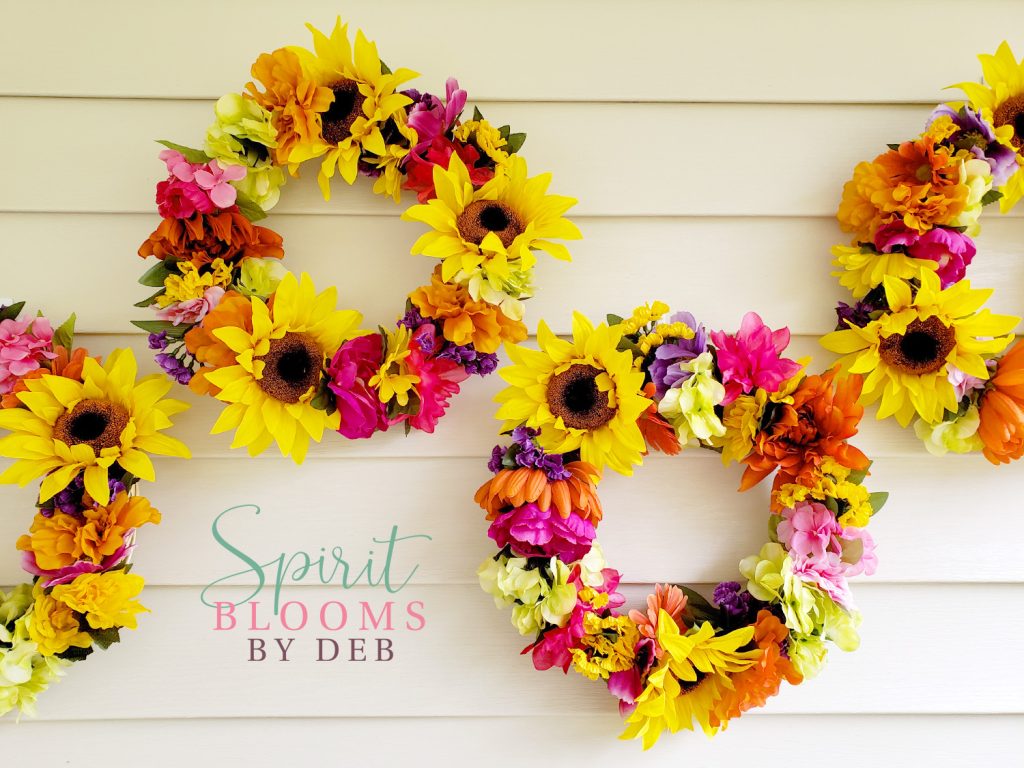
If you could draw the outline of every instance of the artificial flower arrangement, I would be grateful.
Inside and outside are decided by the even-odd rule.
[[[982,309],[992,291],[973,289],[965,274],[977,251],[973,240],[980,232],[979,216],[985,206],[998,201],[1002,214],[1011,210],[1024,195],[1024,68],[1004,41],[994,55],[980,55],[985,83],[959,83],[968,101],[940,104],[931,114],[919,138],[894,145],[872,161],[860,163],[845,186],[837,217],[843,230],[853,234],[853,243],[832,248],[838,279],[853,294],[854,303],[839,302],[837,330],[822,338],[824,348],[840,354],[843,370],[865,375],[862,403],[878,403],[877,418],[895,417],[904,428],[911,424],[929,452],[936,455],[981,451],[992,464],[1007,463],[1024,455],[1024,349],[1018,341],[1004,356],[1020,318]]]
[[[808,376],[804,363],[782,357],[790,331],[769,329],[755,313],[746,314],[738,333],[711,332],[685,311],[666,317],[669,308],[658,301],[596,327],[580,314],[574,316],[572,341],[559,339],[541,322],[537,349],[508,345],[512,365],[499,372],[509,386],[496,397],[510,444],[495,446],[488,468],[494,475],[475,493],[499,552],[481,565],[478,579],[499,607],[511,607],[513,625],[531,641],[527,648],[536,669],[570,669],[607,686],[627,723],[623,738],[639,738],[647,749],[665,732],[698,727],[711,736],[747,709],[761,706],[787,682],[795,685],[816,674],[825,662],[828,641],[847,651],[857,649],[859,620],[847,579],[875,571],[874,542],[865,527],[887,498],[863,487],[871,461],[849,442],[862,416],[860,375],[844,376],[836,369]],[[677,455],[685,445],[719,451],[723,462],[745,465],[739,490],[748,490],[773,474],[767,544],[739,564],[742,580],[719,583],[710,601],[685,586],[658,584],[642,609],[626,611],[618,586],[622,575],[606,563],[595,534],[603,513],[596,486],[605,467],[629,476],[650,450]]]
[[[0,483],[27,484],[41,477],[36,513],[28,533],[17,540],[22,566],[33,579],[0,594],[0,716],[14,709],[34,715],[38,696],[72,664],[120,640],[120,629],[137,627],[137,614],[146,610],[138,600],[144,579],[131,571],[131,558],[140,526],[159,523],[161,515],[135,488],[140,480],[156,480],[150,455],[189,457],[187,446],[163,432],[172,425],[171,417],[189,406],[164,397],[173,384],[159,373],[137,380],[137,364],[131,349],[116,349],[105,362],[74,346],[74,316],[55,329],[45,316],[19,318],[25,302],[0,301],[0,428],[10,432],[0,440],[0,456],[14,460],[0,476]]]
[[[158,260],[139,281],[158,290],[136,306],[153,307],[159,320],[136,322],[149,336],[159,364],[176,381],[226,404],[212,432],[235,431],[232,445],[258,455],[275,442],[283,455],[302,463],[311,440],[320,441],[326,430],[350,439],[365,438],[396,425],[431,433],[468,376],[494,372],[501,342],[524,340],[523,301],[529,297],[537,250],[568,261],[569,251],[555,240],[579,239],[579,230],[562,215],[577,201],[547,193],[551,174],[530,177],[519,151],[526,136],[491,124],[477,111],[463,121],[467,93],[449,78],[444,97],[401,87],[417,74],[404,68],[393,71],[380,61],[375,45],[357,31],[354,46],[339,18],[329,37],[312,27],[313,51],[292,45],[258,56],[245,91],[220,97],[202,150],[163,141],[168,177],[157,185],[156,203],[163,220],[139,249],[139,256]],[[360,330],[361,313],[337,309],[335,288],[318,293],[307,274],[297,278],[284,270],[282,236],[256,223],[277,204],[284,182],[310,160],[318,162],[318,185],[327,201],[336,175],[351,186],[360,175],[373,179],[373,191],[399,201],[403,189],[414,192],[419,200],[401,216],[428,226],[411,251],[440,260],[427,284],[411,292],[395,329]]]

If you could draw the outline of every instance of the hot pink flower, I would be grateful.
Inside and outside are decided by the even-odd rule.
[[[489,528],[488,534],[497,544],[499,548],[510,546],[514,554],[521,557],[557,557],[564,562],[574,562],[584,557],[591,548],[596,532],[592,523],[572,513],[566,518],[562,518],[553,506],[547,510],[543,510],[535,504],[530,503],[497,516]]]
[[[160,215],[165,218],[189,218],[197,212],[205,214],[213,212],[219,208],[224,209],[231,208],[237,201],[237,190],[229,183],[245,177],[247,170],[243,165],[221,164],[215,160],[208,163],[196,164],[188,162],[180,152],[168,149],[161,152],[159,158],[164,161],[170,175],[168,179],[158,183],[156,199]]]
[[[408,177],[403,188],[415,191],[419,202],[425,203],[436,196],[433,180],[433,170],[436,165],[448,170],[451,156],[457,153],[467,167],[471,181],[476,186],[481,186],[495,176],[493,169],[486,167],[475,167],[480,155],[477,149],[470,145],[453,142],[443,136],[437,136],[424,153],[410,154],[405,169]]]
[[[619,698],[619,708],[620,716],[625,717],[632,713],[636,705],[636,699],[643,691],[642,681],[653,667],[657,659],[655,642],[652,638],[644,637],[636,644],[634,665],[628,670],[610,673],[607,685],[610,693]]]
[[[334,356],[328,368],[330,379],[329,386],[336,398],[336,406],[340,415],[339,433],[349,439],[368,438],[376,431],[386,431],[390,425],[387,417],[386,406],[380,400],[378,391],[367,384],[382,363],[383,347],[380,333],[356,337],[344,343]]]
[[[0,395],[10,393],[19,379],[40,367],[43,360],[55,360],[56,356],[52,349],[53,332],[48,319],[39,317],[24,321],[9,318],[0,322]]]
[[[874,244],[876,249],[881,253],[891,253],[898,247],[904,250],[917,241],[919,235],[916,231],[909,228],[899,219],[880,226],[875,235]]]
[[[417,132],[418,143],[412,150],[412,154],[421,154],[437,137],[446,135],[453,126],[466,105],[467,92],[459,88],[458,80],[449,77],[446,83],[446,97],[444,101],[434,95],[427,93],[410,92],[414,100],[408,111],[407,124]]]
[[[219,304],[225,293],[225,289],[218,286],[212,286],[205,291],[202,297],[170,305],[164,308],[157,310],[156,314],[161,320],[170,321],[176,326],[183,323],[191,325],[199,322],[214,308]]]
[[[718,331],[710,334],[717,349],[717,361],[727,393],[722,405],[730,403],[741,394],[747,393],[758,387],[770,392],[776,392],[783,382],[799,372],[801,366],[795,361],[780,357],[780,353],[787,347],[791,337],[788,328],[773,331],[765,325],[759,315],[749,311],[744,317],[739,332],[733,335]]]
[[[157,184],[156,200],[159,214],[164,218],[188,219],[198,212],[204,214],[212,212],[217,209],[205,191],[192,182],[185,182],[175,178],[170,178]]]
[[[244,179],[247,171],[246,166],[231,164],[222,164],[215,160],[196,169],[194,175],[194,179],[197,185],[208,193],[213,203],[220,208],[225,209],[234,206],[237,199],[237,190],[229,182]]]
[[[46,588],[70,582],[82,574],[103,572],[123,564],[131,554],[134,548],[134,528],[125,534],[125,542],[114,552],[106,557],[99,563],[94,563],[90,560],[81,560],[59,569],[51,570],[44,570],[37,565],[34,551],[26,551],[22,553],[22,568],[27,572],[36,576],[42,577],[42,586]]]
[[[411,372],[420,377],[416,387],[421,402],[419,410],[415,415],[409,416],[408,423],[412,428],[431,433],[449,406],[450,398],[460,392],[459,384],[467,379],[469,374],[453,360],[432,356],[432,352],[440,346],[441,342],[436,337],[436,328],[432,323],[422,324],[414,333],[410,343],[410,353],[406,361]]]
[[[908,255],[914,258],[931,260],[938,264],[937,272],[943,289],[964,278],[967,266],[971,263],[976,252],[976,248],[971,238],[956,230],[939,227],[928,231],[921,235],[916,242],[910,245],[907,250]]]
[[[782,515],[783,519],[779,524],[777,530],[778,539],[792,554],[814,560],[825,558],[827,550],[836,550],[835,537],[842,529],[832,512],[822,504],[815,502],[800,502],[795,507],[783,510]]]

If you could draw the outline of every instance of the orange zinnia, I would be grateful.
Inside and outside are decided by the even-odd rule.
[[[465,286],[448,283],[441,280],[439,267],[432,275],[431,284],[417,289],[410,295],[410,299],[424,318],[443,320],[443,336],[450,342],[459,346],[472,344],[477,351],[484,353],[495,353],[504,341],[514,343],[524,340],[528,331],[522,322],[507,317],[500,308],[487,302],[472,299]]]
[[[502,469],[477,490],[474,499],[487,513],[486,520],[493,520],[508,509],[534,502],[541,510],[547,510],[553,505],[561,517],[566,518],[572,512],[596,525],[602,518],[602,510],[595,483],[599,476],[597,468],[585,462],[577,461],[564,465],[571,477],[565,480],[551,480],[543,470],[530,468]]]
[[[858,374],[836,379],[838,366],[823,374],[807,376],[792,395],[793,402],[776,404],[777,414],[770,426],[755,435],[752,453],[743,461],[747,464],[739,489],[746,490],[754,486],[778,468],[780,481],[811,485],[818,474],[823,457],[831,457],[840,464],[854,470],[866,469],[871,462],[864,453],[846,441],[856,433],[864,408],[857,402],[861,393],[862,379]]]
[[[1024,345],[1019,340],[998,363],[995,373],[989,383],[989,387],[980,400],[980,424],[978,433],[984,443],[983,454],[993,464],[1008,463],[1024,455]]]
[[[241,212],[225,210],[210,214],[196,214],[188,219],[163,218],[157,228],[140,247],[138,253],[143,258],[153,256],[162,260],[170,257],[177,261],[188,261],[200,268],[219,258],[230,264],[250,257],[283,258],[282,237],[270,229],[254,225]]]
[[[0,408],[13,408],[22,406],[21,400],[17,397],[17,393],[27,390],[26,380],[38,378],[44,375],[56,375],[80,381],[83,372],[84,360],[89,356],[87,350],[83,348],[77,348],[69,356],[69,352],[64,346],[54,345],[53,352],[57,354],[56,358],[49,362],[49,367],[41,367],[30,372],[16,382],[11,392],[4,395],[0,401]]]
[[[655,640],[660,612],[664,609],[682,631],[686,631],[682,618],[682,614],[687,604],[687,597],[678,586],[667,584],[656,584],[655,592],[647,597],[647,611],[643,612],[632,608],[627,615],[635,623],[641,635]],[[658,647],[655,652],[660,659],[663,654],[663,650]]]
[[[207,314],[200,326],[196,326],[186,333],[184,338],[187,349],[202,366],[190,380],[189,387],[197,394],[216,394],[220,390],[206,379],[207,374],[219,368],[234,365],[236,361],[235,353],[223,342],[214,335],[214,331],[223,327],[237,327],[251,333],[253,329],[252,324],[252,305],[249,299],[234,291],[227,291],[217,306]]]

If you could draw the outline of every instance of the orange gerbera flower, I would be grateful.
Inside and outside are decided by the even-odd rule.
[[[646,444],[648,453],[653,449],[668,455],[678,455],[682,449],[675,430],[672,426],[658,411],[658,406],[654,399],[656,389],[654,383],[648,382],[643,389],[643,394],[652,400],[645,412],[641,414],[637,422]]]
[[[247,83],[247,90],[254,101],[272,114],[273,123],[277,133],[277,147],[273,150],[276,164],[292,166],[292,171],[298,164],[324,153],[328,148],[321,137],[322,113],[328,110],[334,100],[334,94],[330,88],[316,84],[314,77],[302,68],[299,56],[288,48],[280,48],[271,53],[261,54],[251,68],[252,77],[263,85],[264,90],[260,92],[254,82]]]
[[[0,408],[15,408],[23,405],[17,394],[28,389],[26,380],[39,378],[44,375],[56,375],[77,380],[82,378],[84,361],[89,355],[87,350],[83,348],[74,349],[71,353],[64,347],[59,345],[54,345],[53,351],[58,356],[49,362],[49,367],[41,367],[30,372],[16,382],[12,391],[4,395],[0,401]]]
[[[425,318],[443,320],[443,336],[455,345],[466,345],[472,343],[476,350],[483,353],[497,352],[503,342],[517,343],[527,338],[527,330],[524,324],[505,315],[498,306],[483,301],[471,299],[466,286],[444,282],[437,267],[432,275],[430,284],[416,289],[409,298]]]
[[[282,237],[270,229],[254,225],[242,213],[235,211],[220,211],[212,214],[196,214],[188,219],[162,219],[157,228],[140,247],[138,253],[143,258],[153,256],[161,260],[170,257],[178,261],[189,261],[197,267],[203,267],[219,257],[229,264],[251,257],[283,258]]]
[[[1024,455],[1024,343],[1018,341],[998,363],[995,373],[990,381],[990,386],[980,400],[980,424],[978,433],[984,443],[983,454],[993,464],[1008,463]]]
[[[252,305],[249,299],[234,291],[227,291],[221,301],[203,320],[201,326],[197,326],[186,333],[184,337],[186,348],[202,366],[195,374],[189,382],[190,389],[198,394],[216,394],[221,390],[206,379],[206,375],[219,368],[236,365],[236,353],[214,335],[214,331],[223,327],[234,327],[242,329],[248,333],[252,334]]]
[[[647,611],[643,612],[632,608],[627,615],[636,625],[641,635],[655,640],[660,612],[663,609],[676,623],[681,630],[685,632],[685,628],[681,617],[687,603],[687,597],[678,586],[667,584],[656,584],[655,592],[647,597]],[[659,659],[663,654],[663,650],[658,647],[657,652]]]
[[[793,403],[777,403],[775,418],[769,426],[755,435],[752,452],[744,461],[747,465],[740,486],[740,491],[751,488],[778,468],[780,481],[812,485],[825,457],[831,457],[840,464],[854,470],[866,469],[870,462],[865,454],[847,442],[856,432],[864,407],[858,404],[863,379],[857,374],[837,379],[838,366],[823,374],[805,377],[792,395]]]
[[[566,518],[572,511],[596,525],[601,519],[603,514],[595,483],[600,475],[595,467],[585,462],[577,461],[564,465],[571,477],[565,480],[550,480],[543,470],[528,468],[502,469],[477,490],[474,499],[487,513],[486,520],[492,520],[509,509],[533,503],[545,511],[553,505],[561,517]]]
[[[789,635],[787,627],[769,610],[760,610],[754,626],[754,640],[763,653],[753,665],[731,676],[733,690],[723,689],[723,698],[715,705],[715,715],[721,725],[751,708],[763,706],[769,698],[777,694],[783,680],[795,685],[800,684],[804,679],[781,650]]]

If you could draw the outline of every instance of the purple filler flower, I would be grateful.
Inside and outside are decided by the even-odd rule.
[[[148,344],[150,350],[161,351],[168,347],[167,331],[161,331],[158,333],[151,333],[148,338]]]
[[[546,454],[533,439],[539,434],[537,430],[525,427],[516,427],[512,433],[513,444],[509,446],[496,445],[492,450],[492,455],[487,467],[495,473],[506,467],[506,459],[519,467],[542,470],[551,480],[568,480],[572,475],[565,469],[562,454]]]
[[[193,372],[180,360],[174,355],[165,353],[161,353],[154,356],[157,363],[165,372],[170,377],[180,384],[188,384],[193,376]]]
[[[948,116],[959,129],[948,141],[956,149],[967,149],[977,158],[986,160],[992,168],[993,186],[997,188],[1003,186],[1017,170],[1016,152],[1011,148],[997,142],[993,128],[983,119],[979,113],[965,106],[958,111],[943,103],[937,107],[928,118],[928,127],[939,117]]]
[[[85,491],[83,474],[78,474],[65,489],[57,493],[53,499],[53,507],[40,509],[41,514],[46,517],[51,517],[56,510],[65,514],[78,516],[83,507],[83,498]],[[111,500],[126,490],[126,486],[118,479],[109,477],[108,482]]]
[[[690,312],[677,312],[671,316],[669,323],[681,322],[693,329],[695,334],[692,339],[677,339],[659,346],[655,352],[655,358],[650,364],[648,370],[657,392],[658,399],[664,396],[668,389],[680,385],[688,379],[691,373],[681,370],[680,365],[690,361],[706,351],[708,342],[707,328],[696,321]]]
[[[760,603],[737,582],[730,581],[717,584],[713,594],[713,602],[726,614],[736,620],[752,617],[759,607]]]
[[[532,502],[498,516],[491,524],[488,534],[500,548],[510,547],[515,554],[522,557],[557,557],[564,562],[569,563],[579,560],[589,552],[596,534],[593,524],[574,513],[563,519],[553,505],[545,511]]]

